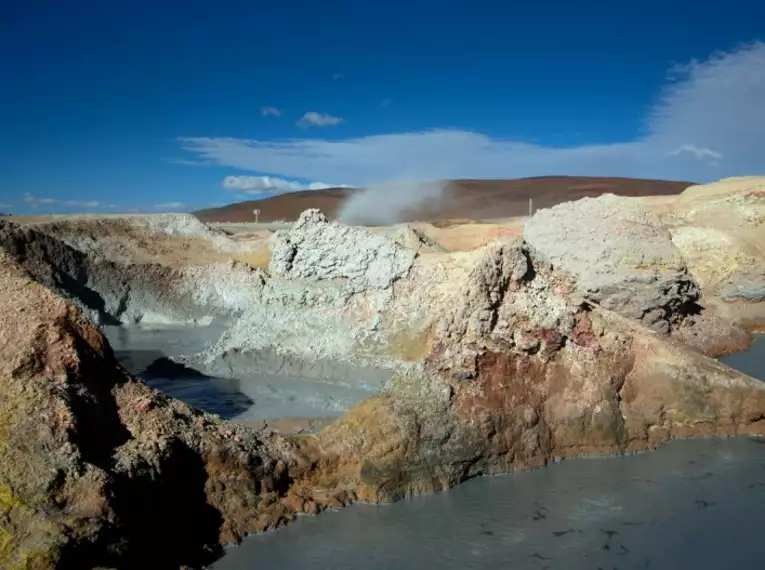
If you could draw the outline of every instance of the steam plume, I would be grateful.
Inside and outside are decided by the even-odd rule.
[[[433,209],[439,207],[444,197],[447,181],[440,181],[426,182],[397,182],[373,184],[351,195],[342,205],[338,215],[340,221],[348,224],[389,225],[401,222],[418,209]]]

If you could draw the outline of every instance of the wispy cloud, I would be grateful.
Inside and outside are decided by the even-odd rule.
[[[42,205],[60,205],[72,207],[76,207],[90,209],[98,208],[102,206],[101,202],[97,201],[60,200],[58,199],[36,196],[30,193],[24,193],[22,199],[25,204],[30,204],[34,209]]]
[[[440,129],[366,136],[342,140],[303,138],[281,141],[209,137],[181,138],[181,146],[202,160],[250,171],[274,173],[288,178],[343,180],[356,186],[381,181],[474,177],[497,178],[553,174],[623,176],[701,181],[732,175],[765,173],[765,65],[765,43],[754,43],[731,53],[717,54],[704,61],[673,69],[673,74],[646,118],[645,134],[626,142],[562,147],[553,147],[516,140],[500,139],[476,132],[448,129]]]
[[[385,107],[389,106],[392,102],[392,99],[388,98],[384,99],[380,102],[380,107]]]
[[[214,166],[216,163],[213,161],[191,160],[187,159],[179,159],[173,158],[171,159],[166,159],[166,162],[179,165],[188,166]]]
[[[275,107],[269,106],[261,107],[261,112],[262,116],[273,116],[277,117],[282,114],[282,110]]]
[[[283,193],[306,190],[318,190],[335,187],[342,187],[346,185],[338,184],[335,185],[317,182],[305,184],[276,177],[264,176],[235,176],[231,175],[226,177],[223,182],[224,189],[239,191],[248,194],[277,193]]]
[[[328,114],[322,114],[314,111],[305,113],[301,119],[297,123],[298,125],[303,127],[312,126],[329,126],[336,125],[342,122],[342,118],[333,116]]]
[[[337,80],[343,78],[344,76],[343,74],[339,73],[335,73],[331,76],[333,80]]]
[[[706,158],[714,160],[718,160],[722,158],[722,154],[705,147],[701,148],[687,143],[668,153],[673,156],[679,156],[685,154],[691,155],[697,159],[701,160]]]
[[[160,210],[172,211],[170,210],[177,211],[186,209],[186,204],[182,202],[175,201],[173,202],[169,202],[157,204],[153,208]]]
[[[32,206],[32,207],[36,207],[40,205],[47,205],[52,204],[59,203],[59,201],[51,198],[44,198],[35,196],[30,193],[24,193],[22,198],[23,202]]]
[[[4,203],[0,203],[0,209],[9,209],[13,207],[11,204]]]

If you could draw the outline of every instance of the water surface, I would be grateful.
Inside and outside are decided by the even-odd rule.
[[[305,518],[274,532],[252,536],[211,567],[217,570],[285,569],[382,570],[481,569],[485,568],[585,570],[672,569],[715,570],[764,568],[765,548],[762,531],[765,526],[765,444],[759,440],[740,438],[672,442],[654,452],[624,457],[571,460],[533,471],[472,480],[447,492],[417,497],[389,505],[357,505],[335,512]]]
[[[143,379],[150,385],[199,409],[233,420],[247,420],[285,418],[328,418],[340,416],[357,402],[372,395],[372,389],[335,384],[329,379],[322,381],[270,374],[232,378],[214,377],[174,363],[168,357],[197,354],[215,343],[226,329],[227,324],[222,322],[204,326],[172,325],[144,325],[104,327],[103,331],[113,348],[117,359],[127,370]]]
[[[754,343],[747,351],[726,356],[719,360],[729,366],[756,378],[765,380],[765,334],[756,334]]]

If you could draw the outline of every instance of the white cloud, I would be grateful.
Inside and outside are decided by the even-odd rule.
[[[9,209],[13,207],[11,204],[1,203],[0,204],[0,209]]]
[[[282,114],[281,110],[275,107],[269,106],[263,106],[265,107],[261,107],[261,112],[262,116],[274,116],[278,117]]]
[[[342,122],[342,118],[337,117],[327,114],[323,114],[311,111],[313,112],[306,112],[303,117],[297,122],[298,125],[303,127],[310,126],[329,126],[336,125]]]
[[[36,196],[30,193],[24,193],[22,198],[24,203],[31,205],[34,209],[42,205],[54,205],[54,204],[72,207],[92,209],[93,208],[99,208],[102,204],[98,201],[61,200],[57,199]]]
[[[721,154],[706,147],[701,148],[687,143],[668,153],[673,156],[679,156],[683,154],[688,154],[700,160],[705,158],[709,158],[716,162],[723,157]]]
[[[186,204],[178,201],[168,202],[154,205],[155,209],[164,210],[182,210],[186,208]]]
[[[22,198],[24,203],[32,205],[32,207],[36,207],[40,205],[46,205],[58,203],[58,200],[53,199],[49,198],[44,198],[35,196],[30,193],[24,193]]]
[[[102,204],[98,201],[84,201],[68,200],[62,203],[68,206],[87,208],[89,209],[92,208],[99,208]]]
[[[631,141],[564,147],[552,147],[520,141],[499,139],[475,132],[447,129],[373,135],[341,140],[327,140],[307,138],[278,141],[209,137],[181,138],[182,148],[195,154],[198,159],[250,171],[275,173],[290,178],[343,180],[354,185],[365,185],[378,181],[455,178],[503,178],[557,174],[618,176],[703,181],[726,176],[765,173],[765,43],[756,43],[727,54],[717,54],[704,61],[673,69],[674,75],[647,116],[645,133]]]
[[[332,75],[332,79],[335,80],[337,80],[343,78],[343,74],[339,73],[335,73]]]
[[[334,185],[316,182],[305,185],[295,181],[291,181],[277,177],[263,176],[235,176],[231,175],[226,177],[223,182],[223,187],[230,190],[242,191],[246,194],[277,193],[282,193],[306,190],[318,190],[335,187],[341,187],[346,185]]]
[[[203,161],[183,159],[167,159],[166,162],[179,165],[188,166],[213,166],[216,164],[211,161]]]
[[[380,105],[381,107],[385,107],[389,106],[392,102],[392,99],[388,98],[381,100]]]

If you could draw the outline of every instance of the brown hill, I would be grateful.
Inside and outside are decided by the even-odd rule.
[[[562,202],[609,193],[628,196],[671,195],[679,193],[693,183],[687,182],[621,178],[550,176],[507,180],[456,180],[448,183],[441,203],[408,211],[403,221],[432,221],[446,219],[488,219],[527,215],[529,207],[529,198],[533,199],[534,210],[552,206]],[[218,208],[201,210],[192,213],[203,222],[253,222],[253,209],[260,209],[260,221],[267,222],[296,219],[301,212],[309,208],[320,208],[329,218],[335,218],[343,202],[354,193],[362,190],[343,188],[332,188],[327,190],[294,192],[263,199],[237,203]]]

